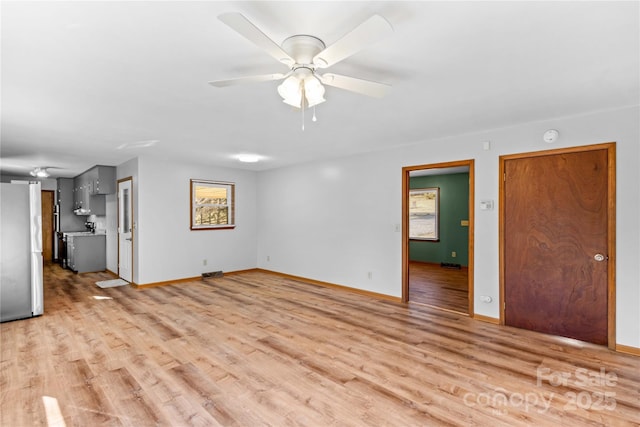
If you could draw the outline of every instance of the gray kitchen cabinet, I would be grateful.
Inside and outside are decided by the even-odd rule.
[[[86,174],[82,174],[74,177],[74,210],[82,209],[86,209],[89,203],[88,198],[88,180]]]
[[[85,235],[76,235],[67,237],[67,264],[70,269],[78,273],[106,271],[106,235],[102,234],[87,234]]]
[[[111,166],[106,166],[98,165],[87,171],[89,178],[89,195],[110,194],[116,193],[116,168]]]
[[[97,165],[74,178],[74,208],[76,215],[106,215],[106,202],[105,195],[115,193],[116,181],[116,168],[112,166],[107,166]]]
[[[57,202],[58,208],[57,212],[58,216],[58,222],[56,231],[60,232],[81,231],[85,231],[85,219],[74,214],[75,204],[74,197],[75,195],[74,178],[57,178]]]

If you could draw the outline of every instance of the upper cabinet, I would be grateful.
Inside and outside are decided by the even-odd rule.
[[[84,231],[85,227],[84,223],[86,219],[74,215],[75,204],[75,187],[73,178],[57,178],[57,186],[58,196],[57,200],[59,212],[59,226],[58,231],[64,232],[79,231]]]
[[[113,194],[116,190],[116,172],[115,167],[107,166],[96,166],[86,172],[88,179],[89,193],[90,195],[107,194]]]
[[[75,177],[73,194],[74,196],[74,212],[78,215],[105,215],[106,211],[106,204],[105,195],[115,193],[116,185],[116,168],[111,166],[106,166],[98,165]]]

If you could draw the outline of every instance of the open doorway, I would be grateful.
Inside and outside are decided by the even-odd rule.
[[[424,304],[472,316],[473,312],[473,240],[474,160],[463,160],[452,162],[414,166],[403,168],[403,202],[402,211],[403,219],[402,254],[403,288],[402,297],[403,301]]]

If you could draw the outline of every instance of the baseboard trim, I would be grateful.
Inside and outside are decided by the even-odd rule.
[[[256,271],[272,274],[285,278],[302,281],[307,283],[321,286],[338,290],[350,292],[377,299],[382,299],[395,302],[401,302],[401,298],[360,289],[317,280],[299,276],[292,275],[270,270],[257,268]]]
[[[137,288],[141,289],[154,287],[165,286],[174,284],[198,281],[202,281],[202,276],[194,276],[196,277],[191,277],[157,282],[153,282],[145,284],[137,284],[131,281],[131,285]],[[240,274],[250,272],[256,271],[259,269],[253,268],[252,269],[240,270],[233,271],[229,272],[223,272],[223,276],[227,276]]]
[[[104,270],[109,274],[115,278],[119,278],[119,275],[116,273],[108,269]]]
[[[619,344],[615,344],[615,351],[617,352],[634,355],[635,356],[640,356],[640,348],[636,347],[623,345]]]
[[[476,320],[494,324],[499,325],[501,321],[497,318],[482,315],[476,314],[475,314],[471,317]]]
[[[227,272],[222,273],[226,276],[229,276],[241,274],[245,273],[256,272],[261,270],[257,268],[252,268],[250,269],[239,270]]]
[[[141,289],[155,287],[171,285],[181,283],[197,281],[201,280],[202,278],[200,275],[195,277],[185,278],[166,281],[147,283],[149,284],[137,284],[133,282],[130,284],[136,288]]]
[[[397,302],[401,302],[401,298],[345,286],[311,279],[304,277],[287,274],[270,270],[258,268],[250,268],[252,269],[239,270],[227,272],[223,272],[223,276],[230,276],[253,272],[259,272],[276,275],[285,278],[302,281],[307,283],[344,291],[355,293],[373,298],[387,300]],[[192,277],[144,284],[137,284],[133,282],[130,284],[137,289],[142,289],[196,281],[202,280],[201,276]]]

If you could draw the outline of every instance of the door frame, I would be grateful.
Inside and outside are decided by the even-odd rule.
[[[406,304],[409,300],[409,234],[408,207],[410,172],[418,170],[433,169],[442,169],[446,168],[467,166],[469,169],[469,184],[468,217],[469,224],[468,229],[468,317],[474,317],[474,204],[475,206],[474,197],[475,190],[474,177],[474,159],[467,159],[440,163],[403,167],[402,170],[402,274],[402,302]]]
[[[131,181],[131,192],[130,196],[132,229],[131,236],[131,258],[130,262],[131,268],[131,282],[133,285],[134,271],[134,254],[135,232],[134,210],[133,177],[129,176],[124,178],[117,180],[116,186],[117,212],[117,252],[117,263],[118,267],[117,270],[118,277],[122,277],[120,275],[120,224],[121,220],[120,216],[121,208],[120,204],[121,202],[119,195],[120,184],[127,181]]]
[[[615,261],[616,213],[616,142],[562,148],[499,156],[499,286],[499,298],[500,324],[505,326],[505,217],[505,164],[507,160],[519,159],[561,154],[600,150],[607,149],[607,224],[607,253],[608,257],[607,282],[607,289],[608,307],[607,312],[608,334],[608,348],[614,350],[616,346],[616,301],[615,297],[616,293],[615,279],[616,267]]]

